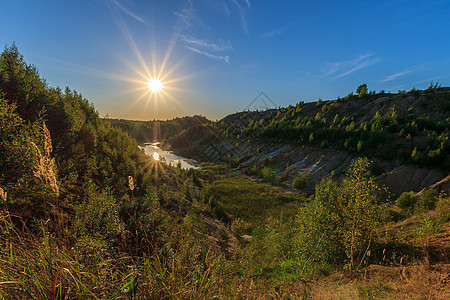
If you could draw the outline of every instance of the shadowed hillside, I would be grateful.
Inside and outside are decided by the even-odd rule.
[[[163,121],[156,120],[152,121],[138,121],[118,119],[107,119],[112,126],[119,128],[126,132],[135,139],[141,145],[145,143],[159,142],[181,133],[183,131],[195,126],[209,122],[205,117],[199,116],[187,117],[175,118],[171,120]]]
[[[306,103],[301,102],[294,106],[257,112],[243,112],[230,115],[218,122],[194,128],[168,140],[165,146],[185,155],[204,160],[219,161],[233,161],[242,169],[259,173],[265,167],[269,167],[275,171],[279,182],[291,182],[300,174],[308,174],[317,180],[334,172],[337,176],[348,167],[349,163],[354,157],[365,156],[374,160],[375,164],[373,171],[376,176],[383,175],[378,181],[389,186],[395,195],[412,190],[418,191],[438,182],[446,177],[450,168],[450,142],[448,138],[450,123],[450,88],[443,88],[431,84],[429,88],[423,91],[415,90],[396,94],[376,93],[349,96],[335,100]],[[448,183],[439,186],[448,192]]]

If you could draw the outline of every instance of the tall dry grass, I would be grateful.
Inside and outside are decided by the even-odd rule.
[[[4,202],[8,201],[7,200],[7,192],[5,192],[0,186],[0,199]]]
[[[44,142],[43,155],[38,147],[32,140],[31,143],[35,150],[37,158],[37,164],[33,174],[49,187],[55,192],[56,196],[59,196],[59,187],[57,183],[56,176],[54,168],[54,158],[51,157],[52,149],[52,141],[50,133],[44,121],[43,122],[43,132]]]

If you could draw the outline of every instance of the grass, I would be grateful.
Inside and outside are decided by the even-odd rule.
[[[416,251],[416,256],[400,264],[399,260],[390,257],[385,261],[379,257],[370,265],[357,272],[344,271],[337,268],[329,269],[329,273],[308,280],[288,273],[304,265],[280,258],[280,268],[263,271],[268,276],[256,277],[240,273],[239,268],[244,258],[238,256],[225,261],[215,246],[200,235],[186,231],[173,231],[172,242],[178,245],[171,248],[172,254],[153,252],[135,258],[125,253],[93,254],[88,257],[84,256],[75,248],[66,247],[47,228],[50,224],[40,223],[40,232],[31,232],[12,223],[8,213],[4,208],[0,220],[0,296],[7,299],[139,299],[300,299],[304,297],[314,299],[446,299],[450,297],[448,286],[450,277],[450,266],[443,257],[439,263],[430,264],[421,251],[425,237],[417,232],[412,240],[412,231],[423,223],[424,215],[414,216],[400,222],[388,225],[388,229],[399,233],[384,238],[384,243],[403,243]],[[447,247],[443,243],[450,230],[446,219],[438,218],[445,212],[440,208],[427,214],[444,232],[429,235],[429,246]],[[218,180],[221,185],[232,182],[245,182],[243,177],[230,176]],[[265,184],[260,184],[247,192],[266,188]],[[404,232],[409,232],[405,240],[399,238]],[[392,256],[392,251],[387,248],[386,255]],[[405,250],[398,249],[400,254]]]
[[[243,174],[238,173],[226,175],[214,181],[207,186],[206,197],[211,198],[218,203],[231,218],[241,218],[247,221],[257,222],[265,219],[271,215],[278,215],[282,210],[285,214],[296,213],[296,204],[305,200],[298,194],[286,192],[281,188],[273,186],[251,178]]]
[[[186,247],[177,250],[171,261],[155,253],[139,257],[132,257],[124,253],[117,255],[106,255],[99,254],[95,257],[84,257],[73,248],[59,247],[60,242],[46,230],[43,223],[41,233],[35,234],[19,229],[11,223],[8,215],[3,213],[1,217],[0,260],[0,298],[15,299],[132,299],[138,297],[149,299],[188,299],[211,298],[220,293],[218,289],[222,267],[220,267],[221,259],[217,252],[206,243],[200,243],[188,235],[180,240],[180,244]]]

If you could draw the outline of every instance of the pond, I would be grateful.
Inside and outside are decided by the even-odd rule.
[[[160,143],[154,143],[150,144],[144,144],[144,147],[139,147],[144,150],[145,154],[149,156],[153,157],[153,159],[162,161],[169,165],[175,166],[179,163],[181,163],[181,168],[184,169],[198,169],[199,167],[193,165],[187,162],[187,159],[183,157],[173,154],[172,152],[163,150],[157,146]],[[188,161],[194,161],[192,160],[188,159],[190,160]]]

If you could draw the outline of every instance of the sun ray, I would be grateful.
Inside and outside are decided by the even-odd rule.
[[[180,36],[181,28],[185,24],[180,24],[173,32],[166,46],[165,51],[158,48],[158,42],[156,36],[155,28],[152,27],[148,41],[136,40],[123,18],[112,8],[112,12],[122,35],[129,46],[133,53],[133,57],[118,57],[118,60],[122,62],[127,68],[129,72],[122,72],[110,75],[116,80],[127,82],[127,87],[114,94],[114,98],[121,97],[130,99],[125,114],[133,112],[140,114],[140,118],[150,119],[152,114],[155,119],[184,115],[191,109],[182,102],[180,97],[188,95],[190,91],[180,86],[181,82],[186,81],[192,78],[191,72],[180,75],[180,70],[183,70],[186,65],[188,58],[185,57],[179,60],[173,61],[173,53]]]

